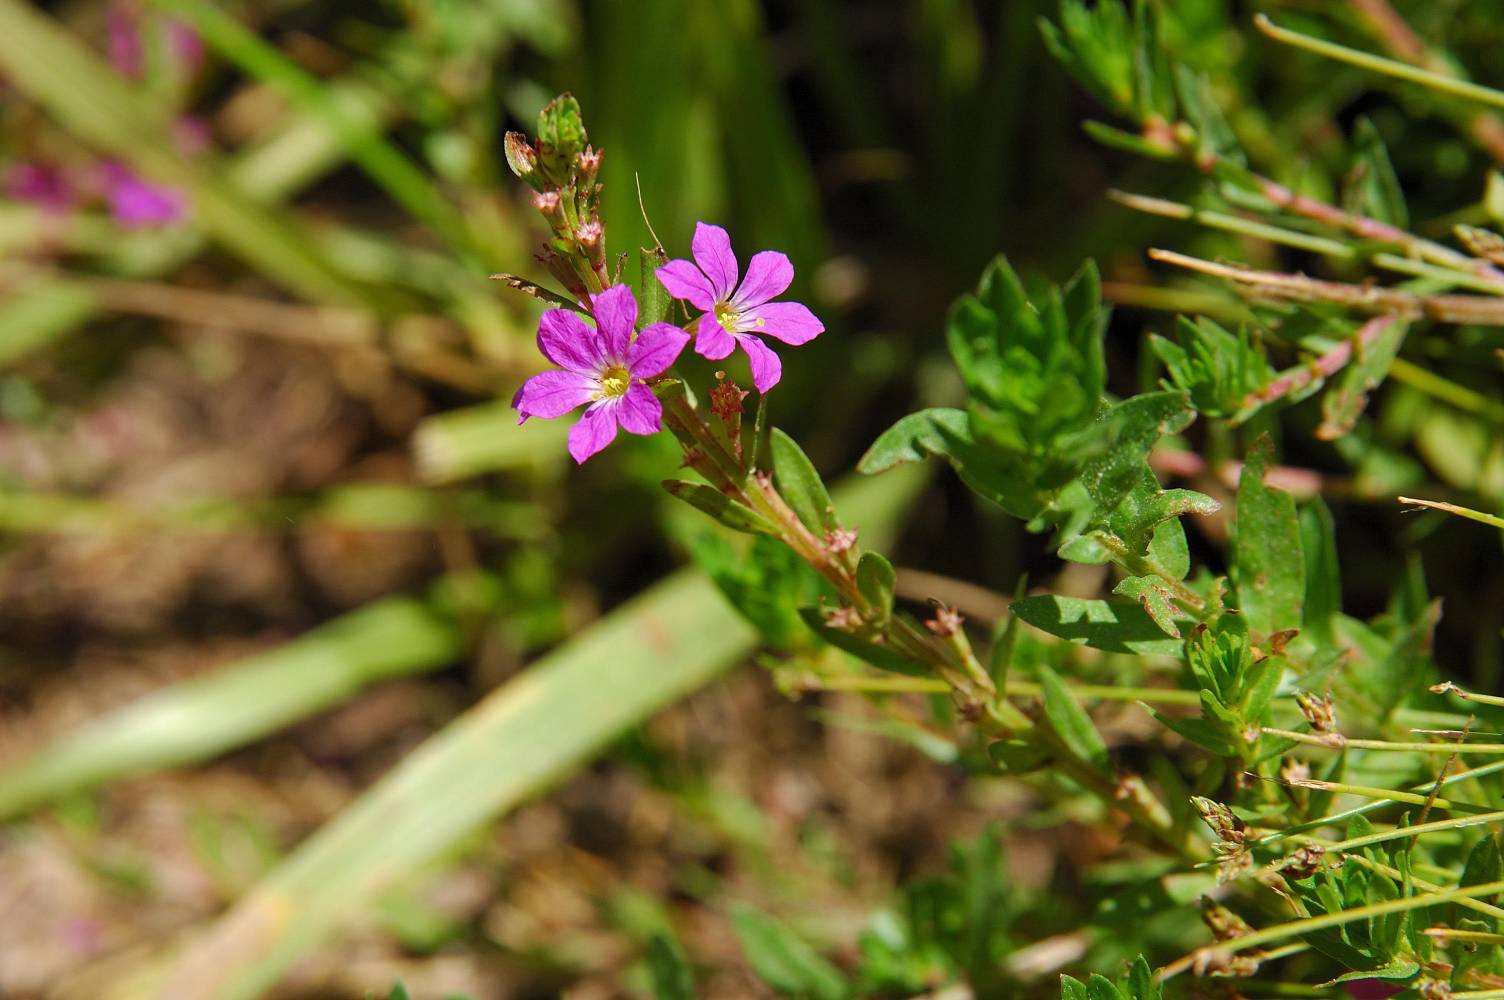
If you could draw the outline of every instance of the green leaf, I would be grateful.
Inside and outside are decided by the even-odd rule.
[[[1150,347],[1164,364],[1173,386],[1189,394],[1191,402],[1200,413],[1210,416],[1245,418],[1245,401],[1274,378],[1275,374],[1259,346],[1244,326],[1236,336],[1209,319],[1181,317],[1176,327],[1176,343],[1157,336],[1150,337]]]
[[[1237,496],[1237,511],[1230,557],[1230,574],[1241,609],[1251,630],[1263,637],[1301,625],[1305,587],[1304,559],[1295,504],[1289,493],[1266,484],[1264,475],[1273,463],[1273,445],[1267,435],[1261,435],[1250,451],[1241,475]]]
[[[1218,756],[1235,757],[1239,755],[1239,747],[1236,741],[1228,734],[1223,726],[1203,718],[1171,718],[1154,708],[1146,706],[1158,721],[1190,742]]]
[[[819,1000],[843,1000],[848,994],[848,987],[840,972],[783,924],[769,916],[748,908],[741,908],[733,916],[733,927],[745,957],[757,975],[772,989],[781,995]]]
[[[1085,984],[1071,976],[1062,974],[1060,977],[1061,995],[1062,1000],[1088,1000]]]
[[[665,287],[656,277],[656,271],[668,262],[667,254],[660,248],[639,248],[639,279],[637,291],[637,299],[639,306],[639,328],[665,321],[669,314],[671,299]]]
[[[1346,181],[1343,202],[1350,211],[1377,219],[1401,229],[1408,228],[1408,211],[1402,188],[1382,138],[1370,119],[1365,116],[1357,119],[1354,131],[1355,161]]]
[[[1504,859],[1501,854],[1497,835],[1491,833],[1481,837],[1469,853],[1460,881],[1459,886],[1481,885],[1504,878]],[[1490,897],[1484,901],[1494,902],[1495,898]]]
[[[1039,24],[1047,49],[1062,63],[1070,75],[1113,109],[1125,115],[1135,115],[1135,89],[1131,26],[1124,6],[1117,2],[1104,2],[1089,6],[1078,0],[1060,0],[1059,27],[1041,17]]]
[[[888,646],[874,641],[879,633],[874,629],[868,628],[859,633],[831,627],[826,624],[822,612],[816,608],[802,608],[799,613],[805,624],[827,643],[839,649],[882,669],[914,676],[926,676],[930,672],[924,665],[912,660]]]
[[[743,505],[734,501],[718,490],[706,484],[680,480],[664,480],[661,485],[671,495],[695,507],[708,515],[724,526],[736,531],[751,534],[777,535],[775,529],[762,515]]]
[[[1013,774],[1024,774],[1036,770],[1050,760],[1049,753],[1032,741],[1019,739],[993,741],[987,745],[987,751],[990,758],[1002,771]]]
[[[1129,1000],[1161,1000],[1162,992],[1161,986],[1155,981],[1149,964],[1141,953],[1135,959],[1129,969],[1126,979],[1124,992]]]
[[[1160,578],[1149,576],[1126,577],[1112,590],[1115,595],[1136,599],[1145,612],[1165,633],[1177,639],[1181,638],[1181,632],[1173,620],[1177,615],[1184,616],[1171,601],[1171,593]]]
[[[902,463],[918,461],[930,456],[944,457],[966,485],[979,495],[1023,519],[1032,519],[1042,510],[1044,501],[1030,485],[1021,466],[973,440],[969,416],[965,411],[947,408],[932,408],[903,417],[877,439],[860,461],[858,468],[864,474],[876,474]]]
[[[863,552],[858,563],[856,578],[859,591],[873,609],[878,612],[880,620],[886,620],[891,613],[893,606],[896,575],[891,563],[882,555],[873,551]]]
[[[1175,85],[1184,117],[1195,129],[1198,156],[1204,159],[1216,158],[1242,165],[1245,159],[1234,134],[1212,95],[1209,78],[1204,74],[1199,74],[1178,63],[1175,67]]]
[[[840,527],[830,497],[820,476],[797,443],[782,430],[774,427],[770,436],[774,470],[780,492],[803,523],[819,538]]]
[[[1383,382],[1402,345],[1408,330],[1408,324],[1399,318],[1388,318],[1386,327],[1373,341],[1362,348],[1362,353],[1348,365],[1322,399],[1323,420],[1316,433],[1318,439],[1331,440],[1344,436],[1352,430],[1367,404],[1369,394]]]
[[[857,470],[864,475],[875,475],[903,463],[922,461],[931,456],[947,457],[948,441],[954,438],[964,438],[969,441],[968,419],[965,411],[951,408],[932,408],[904,416],[876,439],[859,461]]]
[[[655,1000],[693,1000],[696,996],[692,972],[682,952],[674,940],[665,933],[656,933],[650,942],[647,955],[647,960],[653,984]]]
[[[400,981],[396,981],[393,985],[388,995],[387,1000],[410,1000],[410,995],[404,984]]]
[[[1195,418],[1184,393],[1169,391],[1138,395],[1117,404],[1107,411],[1101,420],[1078,438],[1076,444],[1089,458],[1082,469],[1081,478],[1092,498],[1105,510],[1111,510],[1141,480],[1149,451],[1160,438],[1183,429]]]
[[[1113,982],[1102,975],[1093,973],[1086,984],[1086,992],[1087,1000],[1125,1000]]]
[[[1305,591],[1302,618],[1302,631],[1321,647],[1332,647],[1336,641],[1334,622],[1341,609],[1341,583],[1335,537],[1335,528],[1331,512],[1322,499],[1317,497],[1305,506],[1300,515],[1300,530],[1302,551],[1305,562]]]
[[[1111,768],[1106,745],[1089,716],[1057,674],[1047,666],[1040,665],[1038,673],[1042,689],[1044,713],[1052,728],[1076,758],[1089,762],[1104,774],[1111,774]]]
[[[1182,641],[1167,636],[1136,601],[1083,599],[1054,595],[1037,595],[1012,603],[1011,610],[1024,622],[1060,638],[1108,651],[1178,657],[1182,651]]]

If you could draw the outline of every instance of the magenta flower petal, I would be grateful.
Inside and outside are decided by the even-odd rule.
[[[108,161],[100,165],[100,176],[103,192],[109,203],[114,221],[123,228],[142,228],[165,225],[181,220],[186,213],[187,205],[185,194],[177,189],[150,183],[121,163]]]
[[[662,429],[662,404],[649,387],[640,383],[633,383],[616,407],[616,417],[621,427],[631,433],[641,435],[653,434]]]
[[[813,339],[825,330],[823,324],[804,304],[789,302],[773,302],[754,307],[741,314],[739,326],[742,330],[762,336],[769,336],[790,345],[801,345]]]
[[[627,367],[633,378],[653,378],[659,376],[675,362],[688,342],[690,336],[680,328],[667,323],[656,323],[642,330],[628,350],[626,356]]]
[[[519,411],[519,425],[531,416],[549,419],[561,416],[592,400],[599,388],[598,381],[590,376],[570,371],[546,371],[530,378],[519,388],[512,401],[512,406]]]
[[[626,355],[638,314],[637,304],[629,286],[623,284],[613,286],[592,297],[592,307],[607,357],[620,360]]]
[[[750,335],[742,334],[736,336],[736,340],[748,357],[753,377],[753,381],[759,393],[765,394],[781,380],[781,362],[777,355],[756,337]]]
[[[571,456],[580,464],[607,446],[615,439],[618,429],[616,405],[603,402],[591,406],[571,429],[568,436],[568,446]]]
[[[695,262],[711,283],[716,301],[727,301],[736,287],[739,272],[737,262],[726,230],[718,226],[699,222],[691,243]]]
[[[695,348],[698,354],[710,360],[719,360],[725,358],[735,350],[736,344],[735,340],[717,321],[713,313],[708,312],[699,317]]]
[[[716,300],[715,291],[710,281],[698,267],[689,260],[672,260],[656,271],[657,278],[674,298],[687,300],[698,309],[708,311],[712,309]]]
[[[792,282],[794,270],[787,256],[778,251],[763,251],[754,255],[749,263],[745,279],[731,300],[731,305],[739,311],[765,303],[783,293]]]
[[[552,362],[567,370],[584,375],[595,375],[601,366],[604,353],[600,335],[575,312],[568,309],[552,309],[543,313],[540,319],[537,340],[540,351]]]

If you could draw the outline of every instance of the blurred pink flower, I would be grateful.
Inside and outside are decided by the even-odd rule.
[[[71,209],[78,199],[78,194],[61,170],[31,162],[22,162],[12,165],[6,172],[4,187],[6,195],[11,199],[30,203],[45,211],[61,214]]]
[[[103,165],[104,192],[117,225],[129,229],[149,228],[168,225],[184,220],[187,210],[187,198],[177,189],[148,182],[121,164],[112,162]]]

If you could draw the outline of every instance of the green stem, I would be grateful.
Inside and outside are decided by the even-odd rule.
[[[1263,13],[1254,16],[1255,25],[1261,32],[1277,41],[1384,75],[1419,84],[1435,90],[1495,107],[1504,108],[1504,92],[1455,77],[1425,69],[1411,64],[1375,55],[1277,26]]]
[[[1351,738],[1335,733],[1315,735],[1265,726],[1262,731],[1266,734],[1292,740],[1304,744],[1334,750],[1356,749],[1443,754],[1504,754],[1504,744],[1492,743],[1456,743],[1446,744],[1423,742],[1393,742],[1380,740]]]
[[[1156,979],[1163,981],[1187,971],[1201,958],[1228,955],[1276,941],[1306,935],[1318,930],[1396,913],[1504,892],[1504,881],[1495,881],[1436,893],[1424,893],[1286,922],[1198,949],[1160,969]]]

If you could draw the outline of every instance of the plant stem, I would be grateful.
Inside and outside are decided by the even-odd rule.
[[[1424,742],[1405,742],[1349,738],[1337,733],[1318,734],[1304,733],[1264,726],[1263,733],[1305,744],[1333,750],[1359,749],[1407,752],[1450,754],[1504,754],[1504,744],[1491,743],[1459,744],[1447,744]]]
[[[1300,390],[1319,379],[1330,378],[1377,341],[1395,320],[1394,316],[1378,316],[1367,321],[1357,330],[1354,336],[1343,340],[1329,350],[1306,364],[1287,370],[1263,387],[1246,395],[1240,410],[1240,416]]]
[[[835,677],[811,677],[808,682],[808,690],[848,691],[882,693],[887,692],[942,693],[948,688],[942,681],[923,678],[897,677],[839,676]],[[1102,685],[1067,684],[1069,691],[1083,700],[1134,701],[1192,706],[1200,704],[1198,692],[1164,688],[1123,687]],[[1041,685],[1030,681],[1008,679],[1003,692],[1010,697],[1039,697],[1043,692]]]
[[[1326,928],[1390,914],[1504,892],[1504,881],[1494,881],[1435,893],[1424,893],[1287,922],[1197,949],[1160,969],[1155,977],[1160,981],[1165,981],[1188,970],[1201,961],[1210,960],[1275,941],[1303,935]]]
[[[1277,41],[1378,73],[1420,84],[1431,89],[1472,100],[1495,107],[1504,108],[1504,92],[1455,77],[1358,50],[1277,26],[1265,15],[1261,13],[1254,16],[1255,25],[1261,32]]]

